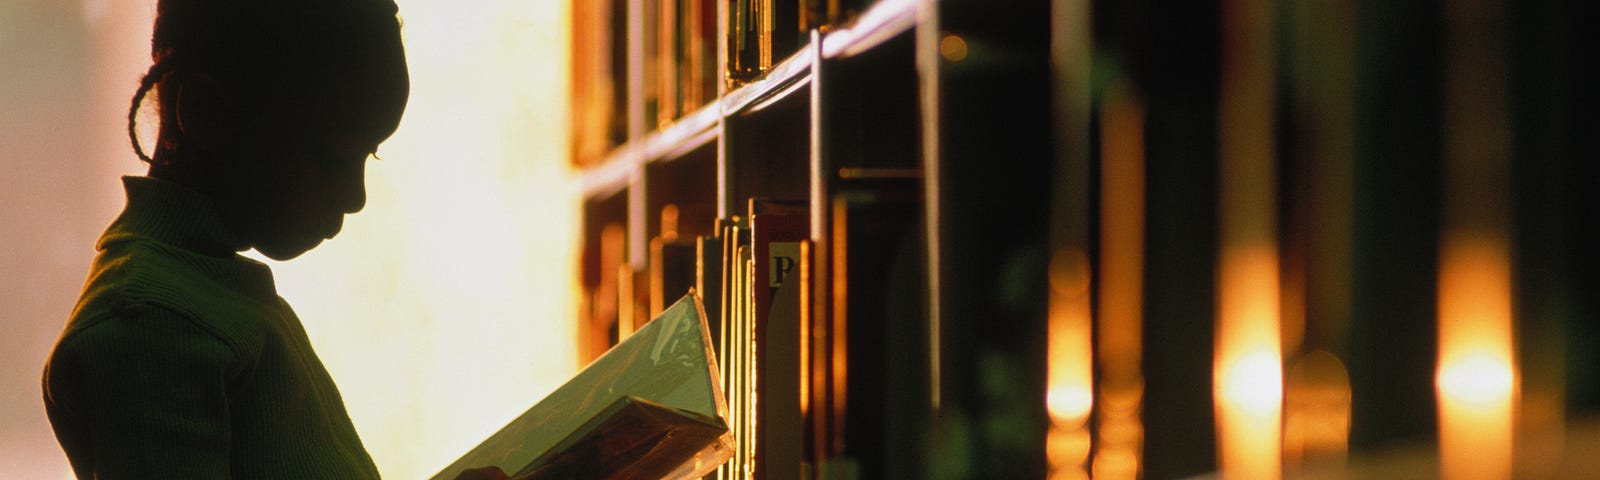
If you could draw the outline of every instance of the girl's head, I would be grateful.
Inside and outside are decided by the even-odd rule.
[[[210,196],[233,233],[265,255],[280,259],[295,257],[338,232],[344,214],[360,210],[365,201],[364,162],[397,128],[410,88],[395,7],[391,0],[159,0],[152,42],[152,64],[134,97],[129,116],[129,134],[140,157],[152,165],[151,175],[177,181]],[[153,91],[159,114],[158,138],[147,155],[135,134],[141,102]]]

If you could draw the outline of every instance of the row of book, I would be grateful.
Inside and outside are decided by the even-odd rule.
[[[865,4],[865,0],[575,0],[572,4],[572,93],[573,159],[579,166],[597,163],[608,151],[640,132],[629,131],[630,103],[639,101],[645,129],[659,128],[703,106],[727,89],[757,77],[804,45],[810,29],[826,30],[855,16]],[[718,46],[726,49],[726,65],[719,73]],[[630,98],[630,80],[637,81],[638,99]],[[641,58],[631,67],[629,60],[634,49]]]
[[[874,478],[893,469],[884,465],[897,449],[893,424],[917,414],[896,409],[921,399],[896,399],[919,390],[895,388],[924,376],[926,362],[925,279],[923,268],[920,188],[917,179],[898,179],[837,189],[828,203],[824,232],[814,232],[810,201],[750,199],[743,214],[717,221],[707,234],[679,235],[672,219],[677,208],[666,206],[659,234],[650,239],[648,267],[637,271],[621,258],[625,237],[608,227],[599,245],[602,272],[615,272],[585,286],[585,336],[590,356],[603,352],[607,342],[623,341],[672,299],[694,291],[703,301],[728,408],[727,420],[732,436],[732,459],[709,479]]]

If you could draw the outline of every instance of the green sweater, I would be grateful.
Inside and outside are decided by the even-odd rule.
[[[154,178],[126,177],[127,207],[100,238],[97,256],[80,299],[45,369],[43,381],[46,409],[58,439],[80,479],[378,479],[377,471],[353,427],[337,388],[313,350],[298,318],[277,294],[268,266],[236,254],[245,248],[223,225],[206,197],[175,184]]]

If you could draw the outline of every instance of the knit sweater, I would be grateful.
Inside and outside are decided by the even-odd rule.
[[[173,183],[147,177],[126,177],[127,207],[102,236],[87,284],[45,368],[43,381],[46,409],[58,439],[79,479],[378,479],[378,472],[354,430],[336,386],[312,349],[300,320],[277,294],[268,266],[236,254],[246,247],[226,229],[207,197]]]

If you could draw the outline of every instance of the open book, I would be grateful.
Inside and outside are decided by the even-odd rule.
[[[726,419],[727,411],[702,305],[692,291],[527,411],[434,476],[432,480],[453,480],[462,470],[495,465],[514,477],[619,479],[698,478],[725,462],[733,453]]]

